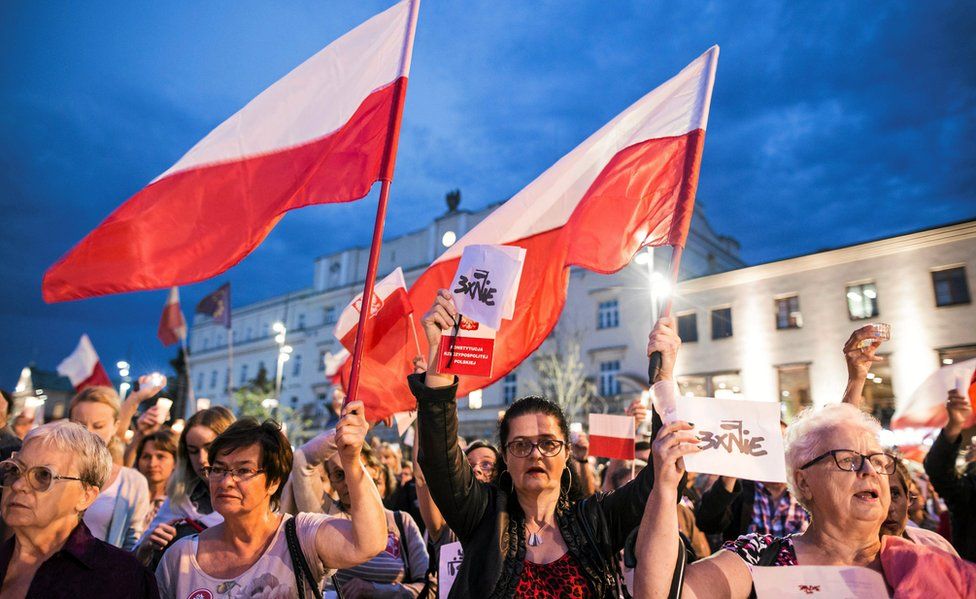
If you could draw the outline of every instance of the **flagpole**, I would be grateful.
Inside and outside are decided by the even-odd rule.
[[[228,403],[232,412],[236,412],[236,402],[233,395],[233,341],[233,328],[232,323],[227,327],[228,349],[228,370],[227,381]]]
[[[671,312],[673,296],[677,285],[678,275],[683,250],[683,246],[672,246],[672,253],[669,266],[669,276],[671,284],[671,293],[668,293],[665,303],[660,312],[660,317],[669,317]],[[649,359],[648,374],[649,384],[653,386],[662,366],[662,356],[660,351],[654,351]],[[655,322],[651,322],[653,327]]]
[[[410,328],[416,351],[417,351],[417,356],[423,358],[423,353],[420,346],[419,341],[416,330],[416,325],[413,313],[409,314],[410,322]]]
[[[352,361],[348,391],[345,403],[358,400],[358,394],[366,330],[370,323],[368,318],[371,310],[376,274],[381,247],[390,190],[394,170],[406,91],[408,80],[406,73],[410,63],[420,0],[413,0],[408,25],[408,32],[403,51],[401,63],[404,67],[400,79],[395,85],[394,109],[391,114],[391,131],[385,151],[383,167],[380,174],[381,188],[375,219],[372,239]]]

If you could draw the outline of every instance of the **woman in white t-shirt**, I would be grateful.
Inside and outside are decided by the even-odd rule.
[[[223,516],[224,521],[198,534],[183,538],[166,551],[156,573],[161,596],[166,598],[189,599],[194,597],[281,598],[298,596],[296,573],[307,567],[314,586],[321,588],[322,579],[334,569],[351,567],[363,563],[383,550],[387,541],[387,531],[382,503],[378,491],[360,462],[360,452],[367,429],[361,401],[346,405],[336,430],[336,443],[349,488],[351,518],[347,520],[321,514],[300,513],[294,518],[301,564],[293,562],[286,537],[290,516],[277,512],[283,484],[288,478],[292,465],[292,450],[278,425],[270,421],[260,424],[250,417],[236,422],[214,440],[210,448],[210,464],[206,469],[213,508]],[[307,579],[300,574],[303,593],[310,587]]]

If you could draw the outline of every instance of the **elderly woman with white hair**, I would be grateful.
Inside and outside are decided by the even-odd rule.
[[[818,409],[808,409],[788,428],[786,440],[787,477],[791,492],[811,514],[811,523],[805,532],[780,538],[752,533],[729,542],[709,558],[687,565],[679,540],[677,511],[678,483],[684,471],[683,456],[700,451],[692,425],[678,421],[663,427],[653,445],[655,484],[647,503],[637,539],[636,555],[640,556],[635,576],[635,597],[711,597],[744,598],[754,596],[752,566],[863,566],[882,573],[880,528],[887,515],[890,501],[889,478],[895,471],[897,458],[883,451],[878,439],[880,425],[873,417],[848,404],[831,404]]]
[[[0,547],[0,596],[5,598],[110,597],[159,597],[155,579],[132,555],[92,536],[81,517],[95,500],[112,471],[112,459],[104,443],[81,425],[64,420],[40,426],[26,434],[21,451],[0,463],[0,482],[3,488],[0,512],[14,536]]]

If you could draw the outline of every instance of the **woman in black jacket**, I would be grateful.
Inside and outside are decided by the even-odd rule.
[[[511,404],[499,426],[499,475],[494,483],[478,482],[457,443],[457,379],[436,372],[436,353],[442,333],[453,326],[458,316],[448,291],[441,290],[423,323],[431,351],[428,372],[409,376],[410,388],[418,400],[419,460],[435,503],[462,544],[465,557],[449,597],[517,598],[543,596],[586,598],[619,597],[618,556],[629,534],[639,523],[653,483],[652,467],[646,467],[636,479],[615,491],[576,501],[570,496],[571,476],[568,464],[568,428],[565,417],[557,404],[540,397],[526,397]],[[655,385],[655,393],[674,393],[671,373],[679,343],[671,318],[661,320],[650,335],[648,351],[661,351],[664,357],[660,383]]]

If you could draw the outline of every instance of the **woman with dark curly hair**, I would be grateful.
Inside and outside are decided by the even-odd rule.
[[[422,321],[431,351],[427,373],[410,375],[409,384],[418,401],[419,461],[435,503],[462,544],[465,554],[474,558],[464,560],[449,597],[548,597],[589,598],[618,596],[619,578],[618,556],[629,534],[638,525],[653,482],[653,468],[647,467],[634,480],[615,491],[577,500],[570,492],[573,477],[569,468],[569,431],[565,416],[557,404],[542,397],[525,397],[510,405],[499,425],[498,479],[493,482],[479,481],[456,442],[458,424],[456,399],[457,379],[437,372],[435,359],[442,332],[452,327],[459,317],[449,293],[442,289]],[[675,392],[670,379],[679,340],[670,319],[661,320],[650,335],[648,351],[661,351],[664,359],[660,380],[654,390],[660,394]]]

